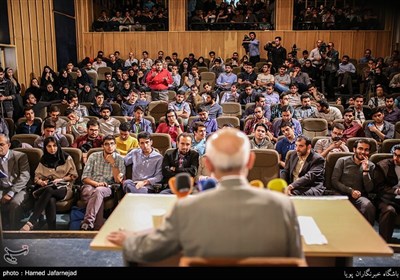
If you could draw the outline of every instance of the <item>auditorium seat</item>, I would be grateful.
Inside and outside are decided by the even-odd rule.
[[[383,153],[390,153],[391,150],[394,145],[400,144],[400,139],[385,139],[382,143],[380,152]]]
[[[337,152],[333,153],[329,153],[326,158],[325,167],[325,185],[327,192],[326,190],[327,193],[332,192],[329,194],[338,194],[336,190],[333,189],[331,181],[332,180],[332,176],[335,165],[338,159],[342,157],[353,155],[353,153],[349,152]]]
[[[247,177],[249,181],[256,180],[261,180],[265,187],[267,186],[269,181],[275,178],[279,178],[279,155],[277,151],[270,149],[252,149],[256,156],[253,168],[249,170],[248,176]]]

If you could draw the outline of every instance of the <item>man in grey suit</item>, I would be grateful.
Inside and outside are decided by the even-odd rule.
[[[255,160],[255,154],[250,151],[250,145],[248,137],[242,132],[233,128],[224,128],[211,135],[207,141],[205,165],[219,182],[216,188],[207,190],[189,198],[179,199],[167,216],[164,223],[158,229],[146,234],[131,235],[124,231],[109,233],[108,240],[123,247],[123,255],[125,260],[131,262],[148,262],[161,260],[180,252],[185,256],[212,257],[303,257],[302,247],[298,223],[294,206],[287,197],[279,193],[251,187],[247,179],[248,170],[252,168]]]
[[[324,182],[324,171],[325,159],[314,151],[312,149],[311,141],[307,136],[299,135],[296,140],[296,153],[292,153],[286,163],[285,166],[281,173],[281,178],[285,179],[289,184],[285,189],[285,193],[289,195],[322,196],[325,189]]]
[[[9,138],[3,134],[0,134],[0,173],[7,175],[5,176],[0,176],[0,195],[1,213],[4,227],[12,230],[16,230],[20,228],[19,224],[22,217],[23,209],[23,204],[28,201],[28,194],[26,191],[26,186],[30,179],[30,171],[27,154],[15,151],[9,149],[11,144]]]

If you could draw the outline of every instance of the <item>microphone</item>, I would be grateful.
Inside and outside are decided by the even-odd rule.
[[[199,182],[199,189],[201,192],[210,189],[215,188],[217,183],[217,180],[213,178],[208,178]]]
[[[178,198],[182,198],[185,197],[190,194],[193,188],[194,180],[190,175],[189,173],[184,172],[182,173],[178,173],[176,176],[169,179],[168,183],[171,190]]]

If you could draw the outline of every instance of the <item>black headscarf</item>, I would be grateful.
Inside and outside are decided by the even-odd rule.
[[[47,137],[44,141],[43,151],[44,153],[40,161],[45,167],[55,169],[59,166],[64,165],[69,155],[63,151],[59,142],[54,136],[49,136],[51,137]],[[49,142],[53,142],[57,144],[57,151],[54,155],[49,153],[48,152],[46,147]]]

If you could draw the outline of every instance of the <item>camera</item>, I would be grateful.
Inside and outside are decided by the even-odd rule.
[[[326,43],[322,43],[320,47],[319,46],[319,50],[320,54],[324,53],[324,55],[327,51],[327,47]]]
[[[249,43],[250,45],[249,41],[252,39],[247,35],[245,35],[242,42],[242,45],[246,52],[246,53],[249,52]]]
[[[82,144],[80,148],[83,153],[87,153],[92,147],[93,149],[93,145],[92,141],[89,141],[87,142],[83,144]]]
[[[274,48],[276,47],[275,43],[270,41],[269,40],[265,46],[264,45],[264,50],[269,51],[270,51]]]
[[[291,51],[293,58],[297,58],[297,53],[300,49],[299,47],[298,49],[295,43],[292,47],[292,51]]]

